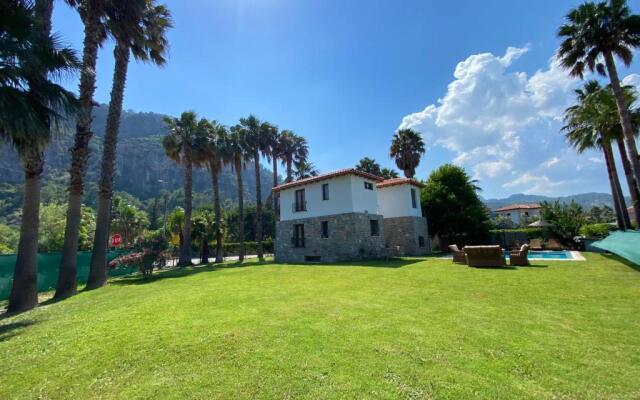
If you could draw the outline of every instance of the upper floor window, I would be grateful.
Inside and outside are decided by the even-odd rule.
[[[322,185],[322,200],[329,200],[329,185],[330,184],[326,183]]]
[[[373,184],[369,182],[364,182],[364,188],[367,190],[373,190]]]
[[[293,211],[295,212],[299,212],[306,211],[305,189],[295,190],[295,198],[293,206]]]
[[[414,188],[411,188],[411,196],[412,208],[417,208],[417,204],[416,191]]]
[[[370,230],[371,236],[379,236],[379,224],[378,220],[370,220]]]

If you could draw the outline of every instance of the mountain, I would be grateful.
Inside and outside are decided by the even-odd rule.
[[[552,197],[540,195],[515,194],[503,199],[486,199],[482,201],[492,210],[504,206],[512,204],[529,203],[539,203],[545,201],[551,202],[558,201],[566,203],[575,202],[587,209],[596,206],[601,207],[605,205],[612,207],[613,205],[613,200],[611,195],[606,193],[598,193],[593,192],[589,193],[585,193],[558,197]],[[628,198],[626,203],[630,204],[630,200]]]

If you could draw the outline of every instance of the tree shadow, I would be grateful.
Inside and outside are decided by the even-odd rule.
[[[27,320],[23,321],[19,321],[5,324],[0,324],[0,342],[5,341],[13,337],[18,335],[21,330],[36,323],[35,321],[31,320]]]
[[[324,267],[329,266],[352,267],[379,268],[400,268],[409,265],[421,262],[426,260],[426,258],[383,258],[379,259],[371,259],[328,263],[330,262],[325,262],[293,263],[277,263],[283,265],[309,267]]]
[[[602,256],[607,259],[616,261],[623,264],[628,267],[640,272],[640,265],[638,265],[626,259],[614,254],[610,253],[601,253]]]

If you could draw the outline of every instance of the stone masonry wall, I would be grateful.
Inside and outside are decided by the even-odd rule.
[[[302,263],[311,261],[306,257],[321,257],[312,261],[330,262],[346,261],[381,257],[385,255],[384,242],[384,224],[382,215],[358,213],[346,213],[342,214],[277,222],[276,229],[275,258],[276,262],[295,263]],[[305,248],[294,248],[292,241],[295,224],[304,224],[305,236]],[[378,236],[371,236],[370,223],[372,219],[378,220],[379,232]],[[321,238],[321,221],[328,221],[329,238]]]
[[[427,219],[423,217],[412,217],[406,217],[384,218],[385,234],[385,246],[391,254],[401,256],[416,256],[428,254],[430,251],[430,247],[427,223]],[[421,235],[424,239],[424,247],[419,247],[419,238]]]

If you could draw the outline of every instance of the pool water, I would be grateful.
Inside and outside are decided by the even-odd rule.
[[[529,251],[528,256],[529,259],[555,260],[569,260],[574,259],[573,255],[571,251]],[[505,256],[508,258],[510,253],[505,252]]]

